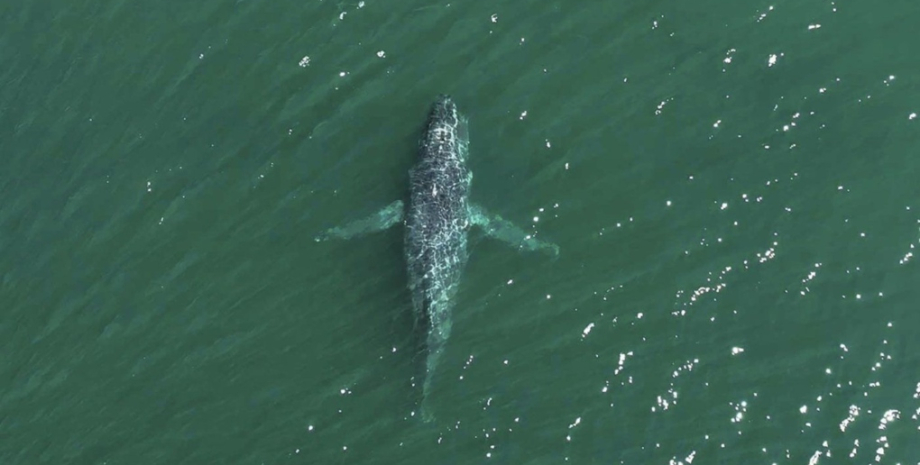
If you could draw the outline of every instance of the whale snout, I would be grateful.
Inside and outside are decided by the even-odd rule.
[[[439,94],[433,105],[431,115],[433,119],[440,120],[456,118],[457,112],[457,108],[455,103],[451,97],[447,94]]]

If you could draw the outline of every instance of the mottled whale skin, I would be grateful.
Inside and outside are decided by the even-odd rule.
[[[545,250],[557,257],[559,249],[554,244],[537,240],[533,235],[496,215],[491,215],[482,208],[469,202],[472,174],[466,165],[469,148],[467,120],[459,112],[457,106],[448,95],[440,95],[432,105],[423,134],[419,142],[417,163],[410,171],[409,201],[406,209],[399,199],[373,215],[344,226],[330,229],[317,237],[317,241],[335,238],[347,238],[388,228],[400,223],[405,225],[404,247],[407,265],[408,285],[418,326],[425,331],[427,352],[423,390],[422,414],[426,422],[434,418],[425,404],[431,387],[431,379],[451,332],[452,310],[463,272],[469,257],[467,236],[472,226],[479,226],[486,234],[525,250]]]
[[[417,164],[410,170],[410,198],[406,216],[405,248],[409,283],[416,318],[426,324],[428,353],[423,393],[425,399],[430,388],[431,376],[451,333],[451,315],[455,296],[468,258],[467,235],[471,225],[471,215],[468,199],[472,176],[466,165],[468,150],[467,123],[458,112],[456,104],[448,97],[441,95],[435,102],[429,115],[427,126],[419,143]]]

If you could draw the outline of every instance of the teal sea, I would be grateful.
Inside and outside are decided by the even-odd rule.
[[[494,1],[166,0],[8,0],[0,6],[0,465],[292,464],[512,464],[737,465],[920,464],[920,62],[917,51],[920,8],[915,1],[817,0]],[[559,259],[519,251],[476,232],[454,312],[453,330],[429,399],[437,420],[426,424],[419,416],[418,353],[399,227],[348,241],[315,243],[314,235],[403,198],[427,110],[438,93],[450,93],[470,122],[471,199],[560,247]]]

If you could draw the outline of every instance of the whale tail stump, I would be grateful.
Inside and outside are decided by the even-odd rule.
[[[422,397],[420,407],[420,413],[424,422],[428,423],[436,420],[430,401],[433,377],[435,370],[444,351],[444,344],[437,344],[428,347],[428,353],[426,358],[425,367],[424,379],[422,387]]]

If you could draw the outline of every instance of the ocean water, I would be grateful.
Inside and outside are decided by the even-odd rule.
[[[0,4],[0,417],[0,464],[38,464],[902,464],[920,464],[920,228],[920,62],[916,58],[918,7],[910,1],[438,2],[205,0],[198,2],[15,0]],[[314,243],[317,231],[361,217],[403,196],[428,105],[439,92],[450,93],[471,122],[472,199],[561,247],[559,260],[521,252],[473,232],[470,262],[457,300],[452,334],[430,400],[438,420],[424,424],[418,414],[418,357],[399,228],[345,242]]]

